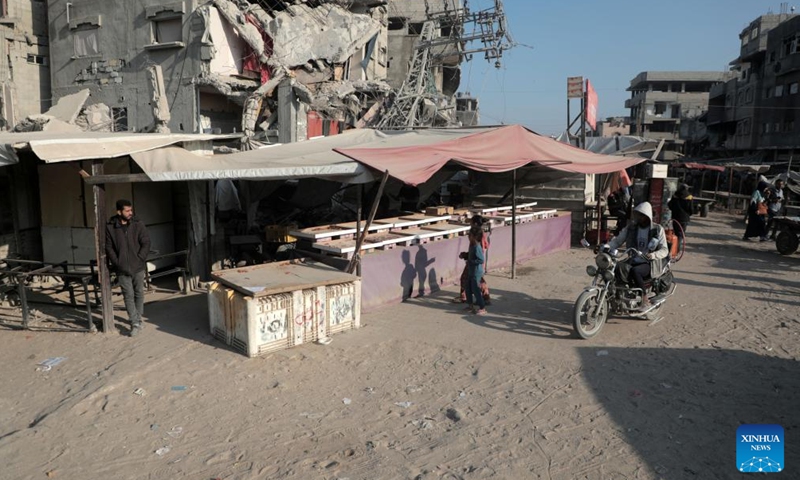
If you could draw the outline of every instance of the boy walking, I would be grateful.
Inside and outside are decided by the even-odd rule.
[[[469,237],[470,245],[467,259],[468,277],[466,293],[468,305],[467,309],[479,315],[486,315],[485,302],[480,289],[479,283],[484,274],[484,265],[485,259],[482,245],[483,233],[483,229],[474,227],[470,230]],[[477,305],[477,310],[474,309],[473,305]]]

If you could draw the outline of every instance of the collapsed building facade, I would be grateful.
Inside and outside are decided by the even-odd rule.
[[[53,100],[87,89],[91,93],[86,107],[96,113],[86,123],[87,130],[190,133],[245,133],[245,144],[252,140],[285,143],[337,132],[345,128],[375,126],[390,96],[404,85],[420,34],[416,26],[425,21],[425,2],[387,2],[383,0],[299,0],[280,2],[268,0],[157,1],[139,0],[122,5],[102,0],[49,0]],[[452,100],[458,88],[462,57],[453,45],[439,48],[437,57],[444,59],[432,68],[437,92]],[[455,125],[455,108],[448,116],[440,116],[437,125]],[[449,35],[453,25],[443,25],[436,36]]]

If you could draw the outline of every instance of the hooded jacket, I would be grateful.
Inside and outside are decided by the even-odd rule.
[[[114,216],[109,221],[106,227],[106,254],[114,269],[119,274],[132,276],[146,269],[146,260],[150,250],[150,239],[144,224],[135,217],[131,219],[126,230],[121,223],[119,216]]]
[[[656,248],[650,252],[642,252],[646,254],[649,253],[654,257],[650,260],[651,274],[651,278],[656,278],[660,276],[665,264],[665,260],[669,254],[669,250],[667,245],[665,232],[662,226],[653,223],[652,205],[648,202],[643,202],[634,208],[634,212],[638,212],[646,216],[650,221],[650,227],[648,237],[648,243],[656,238]],[[608,243],[613,249],[617,249],[626,244],[629,246],[635,246],[637,242],[637,236],[639,228],[633,219],[620,233]]]

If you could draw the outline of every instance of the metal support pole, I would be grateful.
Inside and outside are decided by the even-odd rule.
[[[586,150],[586,99],[587,95],[585,92],[581,99],[581,148]]]
[[[512,180],[513,184],[512,191],[512,237],[511,241],[512,245],[511,258],[511,278],[516,279],[516,236],[517,214],[517,169],[514,169],[512,175]]]
[[[107,215],[106,210],[105,186],[102,184],[92,186],[94,202],[94,215],[95,225],[94,229],[95,237],[95,246],[100,288],[101,300],[101,309],[103,324],[103,332],[107,334],[112,332],[114,328],[113,301],[111,287],[110,275],[106,253],[106,243],[105,228]],[[103,175],[103,165],[101,160],[94,160],[92,167],[92,175]]]
[[[570,118],[571,120],[570,104],[570,100],[571,99],[567,98],[567,133],[568,137],[567,139],[569,140],[570,133],[569,131],[571,127]]]
[[[728,199],[727,198],[728,206],[728,210],[729,214],[732,211],[733,203],[731,195],[732,195],[732,191],[733,175],[734,171],[733,168],[730,168],[729,184]]]
[[[89,333],[96,333],[97,329],[94,323],[93,318],[90,296],[88,287],[90,278],[86,277],[81,279],[84,294],[84,298],[86,306],[86,311],[88,323]]]
[[[354,254],[347,268],[347,273],[353,273],[356,265],[360,262],[361,247],[377,212],[380,200],[389,176],[389,171],[387,169],[383,176],[380,184],[369,215],[363,230],[357,238]]]
[[[362,213],[363,195],[364,185],[362,184],[357,186],[357,207],[356,234],[356,238],[360,237],[362,225]],[[356,275],[359,277],[362,277],[361,262],[359,261],[356,266]]]
[[[27,330],[29,327],[29,308],[27,298],[27,294],[25,284],[25,280],[26,276],[23,274],[19,274],[16,276],[17,284],[17,291],[19,298],[21,306],[22,311],[23,329]]]

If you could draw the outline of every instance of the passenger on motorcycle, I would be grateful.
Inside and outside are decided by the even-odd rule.
[[[652,205],[648,202],[643,202],[634,208],[632,219],[620,233],[609,242],[609,247],[615,250],[626,244],[628,248],[635,248],[644,254],[645,258],[641,256],[631,256],[627,262],[621,262],[618,266],[618,274],[622,279],[626,279],[644,292],[642,306],[642,310],[647,310],[650,306],[650,301],[646,293],[645,280],[649,278],[656,278],[660,276],[669,253],[664,228],[657,224],[653,224],[652,217]]]

